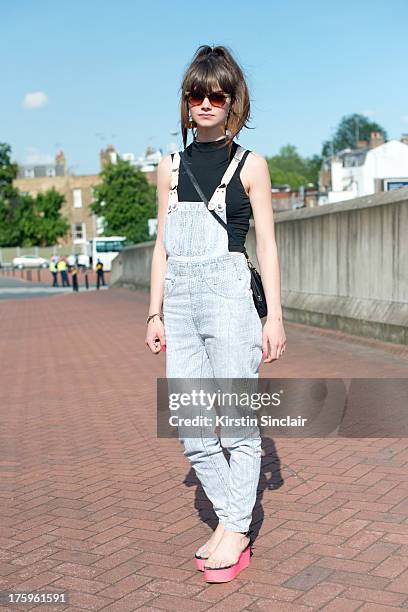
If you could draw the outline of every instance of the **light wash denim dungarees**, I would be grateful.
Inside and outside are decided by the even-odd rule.
[[[250,284],[251,276],[243,253],[228,251],[228,233],[213,216],[202,201],[178,201],[177,191],[180,157],[177,151],[172,159],[172,180],[164,231],[164,245],[168,256],[164,287],[163,314],[166,342],[166,378],[257,378],[262,357],[262,324],[255,307]],[[237,437],[223,437],[222,427],[220,437],[202,427],[197,437],[179,437],[184,446],[184,455],[189,459],[220,522],[229,530],[243,532],[247,531],[251,522],[259,478],[261,457],[261,438],[256,425]],[[235,155],[209,202],[209,206],[226,222],[226,187],[237,168],[245,149],[238,147]],[[227,448],[230,453],[229,464],[221,448]]]

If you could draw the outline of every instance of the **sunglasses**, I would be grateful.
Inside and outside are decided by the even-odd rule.
[[[201,105],[206,97],[207,97],[209,101],[212,106],[221,108],[225,106],[227,99],[230,94],[225,94],[221,92],[215,92],[208,94],[203,94],[186,92],[186,97],[190,105],[193,106]]]

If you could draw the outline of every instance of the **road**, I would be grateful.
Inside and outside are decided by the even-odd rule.
[[[9,300],[33,298],[41,297],[58,296],[73,292],[72,286],[70,287],[64,287],[52,288],[51,283],[39,282],[32,282],[11,277],[3,276],[0,275],[0,300]],[[95,289],[93,285],[87,290],[84,286],[80,286],[79,291],[91,291]],[[107,289],[107,287],[101,287],[101,289]]]

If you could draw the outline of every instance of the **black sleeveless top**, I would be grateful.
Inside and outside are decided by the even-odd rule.
[[[192,143],[185,148],[185,154],[199,185],[205,196],[209,200],[213,194],[237,149],[238,145],[235,141],[232,142],[230,158],[228,154],[228,149],[224,138],[217,141],[198,142],[194,139]],[[251,214],[251,204],[240,178],[240,172],[247,156],[250,151],[246,150],[226,189],[226,217],[228,229],[228,250],[243,252]],[[200,197],[185,171],[184,167],[180,162],[177,194],[179,201],[200,201]]]

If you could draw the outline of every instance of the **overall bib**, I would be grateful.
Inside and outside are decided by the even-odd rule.
[[[172,157],[172,178],[164,229],[164,246],[168,257],[163,299],[163,318],[166,341],[166,378],[175,378],[257,378],[262,357],[262,324],[255,307],[250,284],[251,278],[244,253],[228,251],[228,233],[213,216],[202,201],[179,201],[177,190],[180,161],[179,152]],[[261,453],[261,440],[258,427],[246,428],[242,434],[232,437],[217,436],[203,427],[196,437],[179,437],[184,446],[184,453],[191,463],[221,523],[229,530],[243,532],[249,529],[259,480]],[[226,189],[246,149],[239,146],[236,153],[209,202],[209,206],[226,222]],[[229,464],[223,453],[223,447],[228,449],[230,456]],[[203,408],[201,414],[209,414]]]

